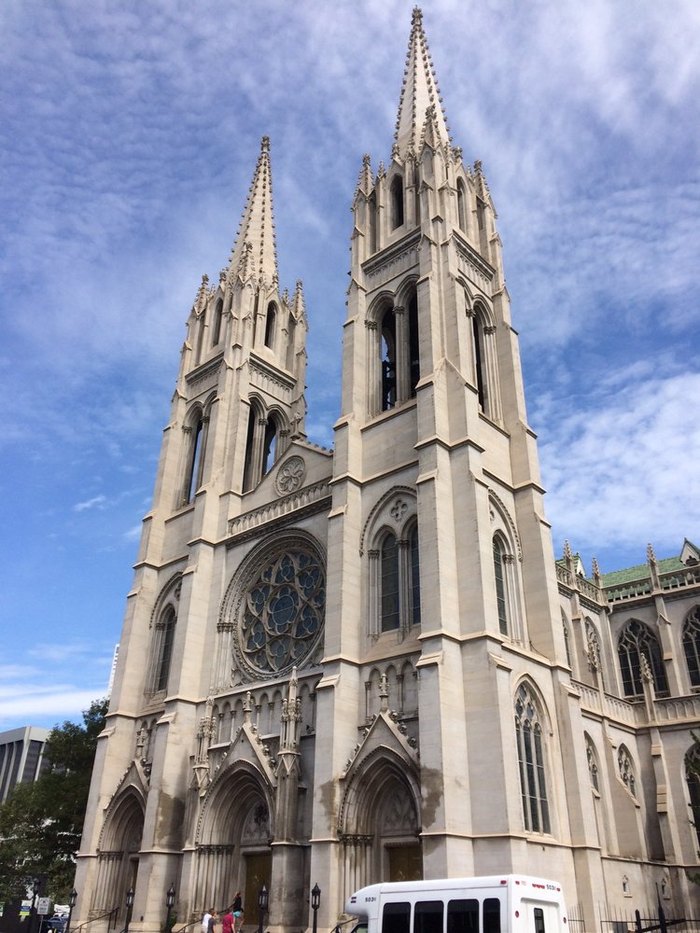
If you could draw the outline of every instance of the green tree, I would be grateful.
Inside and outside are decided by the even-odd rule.
[[[73,884],[76,853],[80,843],[96,746],[97,737],[104,727],[108,701],[104,699],[93,702],[83,714],[83,725],[67,721],[51,730],[45,753],[49,766],[36,782],[18,784],[0,809],[0,903],[22,892],[27,881],[42,874],[47,877],[47,893],[59,902],[66,901]]]

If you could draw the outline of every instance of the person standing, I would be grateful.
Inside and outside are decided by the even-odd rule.
[[[244,914],[242,906],[242,899],[241,892],[237,891],[234,898],[232,908],[234,919],[234,933],[239,933],[244,923]]]
[[[235,919],[232,911],[229,908],[223,915],[221,919],[222,925],[222,933],[233,933],[235,921]]]
[[[213,914],[215,913],[214,908],[208,908],[205,912],[202,918],[201,925],[201,933],[210,933],[211,923]]]

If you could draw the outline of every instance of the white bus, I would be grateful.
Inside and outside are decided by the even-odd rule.
[[[567,927],[562,889],[558,883],[528,876],[514,875],[497,875],[482,877],[383,883],[367,886],[354,893],[346,903],[346,912],[359,918],[357,933],[562,933]]]

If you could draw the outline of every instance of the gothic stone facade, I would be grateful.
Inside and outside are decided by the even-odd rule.
[[[123,906],[127,890],[134,890],[132,930],[153,933],[162,926],[167,889],[174,885],[178,922],[190,922],[211,906],[222,908],[240,888],[252,922],[261,885],[270,891],[268,928],[299,931],[309,925],[309,888],[320,884],[319,926],[331,928],[353,889],[378,880],[524,871],[561,880],[572,915],[594,930],[600,903],[615,908],[646,900],[657,885],[669,907],[691,904],[696,896],[684,869],[696,866],[698,842],[689,807],[695,804],[692,729],[700,719],[699,553],[688,541],[672,561],[649,560],[638,572],[586,578],[573,553],[556,562],[544,510],[535,436],[527,424],[517,338],[513,330],[491,195],[480,163],[469,166],[451,143],[418,9],[413,18],[391,160],[374,171],[365,156],[354,197],[350,283],[343,343],[342,404],[332,452],[309,443],[305,434],[306,311],[300,282],[291,294],[279,290],[268,141],[264,138],[231,260],[214,285],[204,278],[191,311],[169,423],[165,429],[152,510],[147,514],[127,610],[108,722],[100,739],[76,881],[78,923]]]

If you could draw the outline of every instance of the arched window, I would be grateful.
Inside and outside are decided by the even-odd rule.
[[[483,322],[480,318],[479,314],[475,313],[472,317],[472,333],[474,356],[474,372],[479,404],[480,409],[487,414],[488,389],[486,375],[486,352]]]
[[[243,490],[248,491],[257,483],[255,459],[255,439],[257,431],[257,424],[260,416],[256,404],[252,403],[249,410],[246,440],[246,449],[244,471]]]
[[[167,692],[170,671],[177,614],[173,602],[168,601],[159,611],[157,618],[153,626],[153,638],[152,642],[150,667],[146,691],[147,695],[151,696],[158,693]],[[179,588],[175,592],[179,594]]]
[[[686,754],[685,759],[685,769],[686,779],[689,797],[689,804],[691,812],[691,822],[695,830],[698,846],[700,846],[700,745],[696,742]]]
[[[202,485],[203,477],[205,437],[205,422],[201,413],[192,424],[184,428],[189,437],[189,447],[183,497],[183,504],[193,502],[197,489]]]
[[[412,625],[420,624],[421,618],[420,593],[420,564],[419,553],[418,530],[415,524],[411,531],[409,538],[410,559],[411,591],[411,612],[412,616],[411,621]]]
[[[381,410],[386,411],[392,409],[396,403],[397,393],[396,344],[396,320],[393,308],[387,308],[381,320]]]
[[[377,250],[377,214],[376,195],[374,190],[368,199],[369,242],[369,255],[374,254]]]
[[[476,301],[472,306],[470,295],[465,291],[469,331],[468,338],[470,342],[469,353],[469,364],[471,371],[468,377],[471,385],[476,389],[479,408],[485,415],[493,420],[500,420],[501,414],[496,339],[496,329],[491,311],[482,302]]]
[[[275,305],[272,302],[268,305],[266,318],[265,337],[264,342],[266,347],[273,349],[274,347],[276,332],[276,326],[277,314]]]
[[[279,443],[279,425],[275,415],[269,415],[265,428],[263,445],[262,474],[263,476],[267,474],[276,460],[278,455]]]
[[[509,614],[507,584],[505,561],[506,549],[502,538],[497,534],[493,539],[493,558],[498,619],[500,634],[509,635]]]
[[[243,482],[243,491],[246,492],[256,487],[272,467],[283,451],[282,443],[285,424],[282,413],[276,412],[266,414],[259,399],[252,399],[249,412]]]
[[[403,179],[401,175],[397,174],[393,179],[390,186],[391,206],[391,226],[392,230],[402,226],[404,222],[404,190]]]
[[[384,632],[399,628],[400,623],[399,602],[399,551],[397,539],[393,534],[387,534],[382,542],[381,551],[381,631]]]
[[[466,235],[467,231],[466,194],[464,183],[461,178],[457,182],[457,200],[458,222],[459,227]]]
[[[526,831],[550,833],[550,817],[547,797],[542,730],[537,704],[526,684],[522,683],[517,691],[515,703],[515,726],[524,823]]]
[[[684,622],[682,639],[691,686],[700,688],[700,607],[696,606],[688,613]]]
[[[205,328],[204,326],[205,318],[203,313],[197,319],[197,329],[198,327],[195,354],[195,365],[199,365],[202,359],[204,339],[204,332]]]
[[[409,388],[409,397],[416,397],[416,387],[420,377],[419,338],[417,296],[415,289],[413,289],[407,304],[408,312]]]
[[[296,323],[295,319],[290,315],[289,319],[287,345],[287,350],[286,367],[288,371],[293,372],[294,370],[295,358],[295,345]]]
[[[485,214],[486,212],[486,206],[482,199],[477,197],[476,204],[477,227],[479,236],[479,244],[481,251],[484,255],[488,255],[488,248],[486,222]]]
[[[618,651],[624,694],[628,697],[643,697],[642,668],[644,658],[652,677],[656,695],[668,695],[668,685],[658,640],[651,630],[639,620],[631,619],[621,631],[618,643]]]
[[[216,303],[213,320],[212,329],[212,340],[211,342],[212,346],[216,346],[220,342],[221,336],[221,330],[223,311],[223,299],[220,297]]]
[[[175,609],[169,605],[164,612],[158,624],[161,630],[160,647],[157,668],[157,674],[155,686],[156,692],[167,690],[170,668],[176,618]]]
[[[414,193],[415,215],[415,220],[416,226],[420,226],[421,222],[421,202],[420,193],[421,185],[419,168],[416,163],[414,175]]]
[[[402,404],[415,397],[420,374],[419,310],[415,285],[410,283],[395,306],[386,300],[376,312],[376,327],[371,319],[367,321],[372,333],[377,335],[368,341],[370,372],[373,386],[370,403],[370,410],[373,414],[393,409],[397,404]],[[377,366],[375,353],[379,360],[379,372]]]

